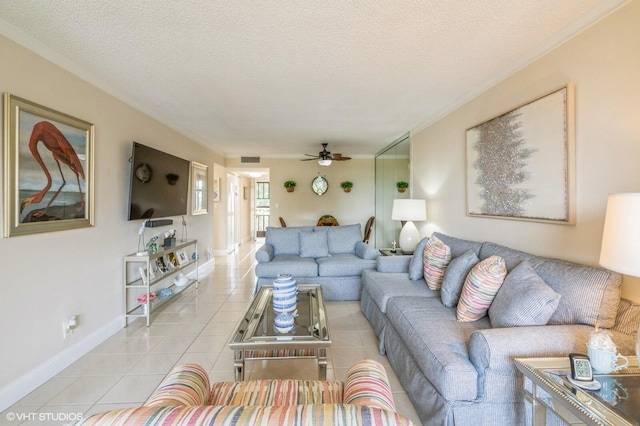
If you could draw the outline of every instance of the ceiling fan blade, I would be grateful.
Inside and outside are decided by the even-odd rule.
[[[302,159],[299,161],[311,161],[318,160],[321,158],[317,157],[313,157],[315,158],[308,158]]]
[[[352,158],[350,157],[343,156],[339,153],[337,153],[332,155],[332,159],[335,161],[344,161],[349,160]]]

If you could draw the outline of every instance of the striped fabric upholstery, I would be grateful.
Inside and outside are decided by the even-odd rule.
[[[388,411],[373,407],[339,404],[320,404],[316,405],[301,405],[285,407],[255,406],[210,406],[188,407],[175,406],[165,407],[147,407],[133,408],[104,412],[79,421],[75,425],[108,426],[118,425],[127,426],[154,426],[158,425],[185,426],[205,425],[220,426],[260,425],[265,426],[314,426],[369,425],[373,426],[402,425],[410,426],[414,424],[408,419],[392,411]]]
[[[504,259],[498,256],[491,256],[474,266],[465,281],[460,299],[457,308],[457,319],[461,322],[470,322],[475,321],[485,316],[494,298],[504,281],[507,271]]]
[[[251,406],[279,406],[313,404],[341,403],[343,399],[343,382],[334,381],[288,380],[251,380],[240,382],[218,382],[213,385],[210,405]]]
[[[345,380],[344,399],[344,403],[378,408],[394,412],[396,409],[385,368],[379,362],[372,360],[364,360],[356,363],[349,369]]]
[[[423,272],[424,278],[428,286],[432,290],[438,290],[441,288],[444,274],[447,267],[451,260],[451,249],[433,234],[426,243],[424,247],[423,258]]]
[[[640,305],[634,303],[627,299],[621,299],[615,324],[613,329],[621,332],[635,338],[640,326]]]
[[[144,406],[167,406],[171,405],[190,406],[206,405],[210,398],[210,383],[209,378],[206,372],[200,365],[194,364],[184,364],[174,368],[161,383],[151,396]]]

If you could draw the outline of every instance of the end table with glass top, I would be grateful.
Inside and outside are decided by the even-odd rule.
[[[274,329],[273,286],[267,285],[261,286],[235,331],[228,347],[235,351],[234,358],[235,381],[244,381],[245,360],[316,358],[318,363],[319,380],[326,380],[327,358],[327,349],[331,344],[328,324],[322,289],[319,284],[299,284],[298,290],[297,315],[294,319],[295,327],[287,333],[279,333]]]
[[[525,401],[527,405],[529,425],[545,425],[547,410],[551,411],[570,425],[621,425],[628,426],[640,424],[640,370],[636,356],[629,356],[629,366],[608,374],[598,374],[594,371],[594,378],[601,383],[601,390],[591,391],[580,388],[571,383],[566,376],[570,374],[569,358],[532,358],[515,360],[515,366],[524,375]]]

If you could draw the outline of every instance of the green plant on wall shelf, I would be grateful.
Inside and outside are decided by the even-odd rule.
[[[405,192],[409,185],[408,182],[402,181],[398,181],[396,184],[398,191],[402,193]]]
[[[293,192],[297,182],[290,180],[284,182],[284,187],[286,188],[287,192]]]
[[[349,181],[344,181],[340,184],[343,189],[344,192],[350,192],[352,187],[353,187],[353,182]]]

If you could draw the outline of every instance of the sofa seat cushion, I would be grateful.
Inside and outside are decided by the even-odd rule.
[[[297,255],[276,255],[271,262],[262,263],[258,263],[255,268],[255,273],[257,277],[275,277],[279,274],[290,274],[295,277],[314,277],[318,276],[318,265],[315,259],[311,258],[303,258]]]
[[[407,296],[415,298],[431,298],[439,296],[439,292],[429,289],[423,279],[415,280],[410,280],[408,273],[404,272],[395,273],[379,272],[371,270],[365,270],[362,275],[362,282],[368,293],[379,309],[383,313],[387,311],[387,303],[393,297]]]
[[[209,405],[250,406],[282,406],[312,404],[343,403],[343,383],[338,381],[323,381],[283,379],[285,380],[256,380],[232,382],[218,382],[213,385]]]
[[[467,342],[474,331],[490,328],[490,323],[487,317],[474,322],[461,323],[456,320],[456,310],[444,306],[438,298],[395,297],[389,300],[387,307],[387,317],[389,325],[393,330],[387,329],[386,333],[394,332],[398,335],[414,358],[422,373],[446,401],[472,401],[478,397],[478,373],[468,357]]]
[[[593,326],[597,323],[604,328],[610,328],[614,326],[620,299],[622,275],[603,269],[560,260],[540,257],[486,241],[482,246],[479,257],[484,259],[492,255],[497,255],[505,259],[508,272],[525,259],[529,261],[532,267],[548,286],[561,295],[558,307],[549,320],[548,324],[584,324]]]
[[[94,425],[143,425],[147,426],[162,425],[182,426],[205,425],[213,426],[258,425],[319,426],[328,426],[358,424],[369,424],[409,426],[413,424],[409,419],[397,413],[376,408],[349,404],[318,404],[314,405],[280,406],[204,406],[190,407],[174,406],[130,408],[99,413],[82,419],[76,424],[85,426]]]
[[[316,259],[318,266],[318,274],[321,276],[360,276],[364,270],[371,269],[375,269],[376,265],[376,261],[362,259],[354,254],[336,254],[330,256]]]

